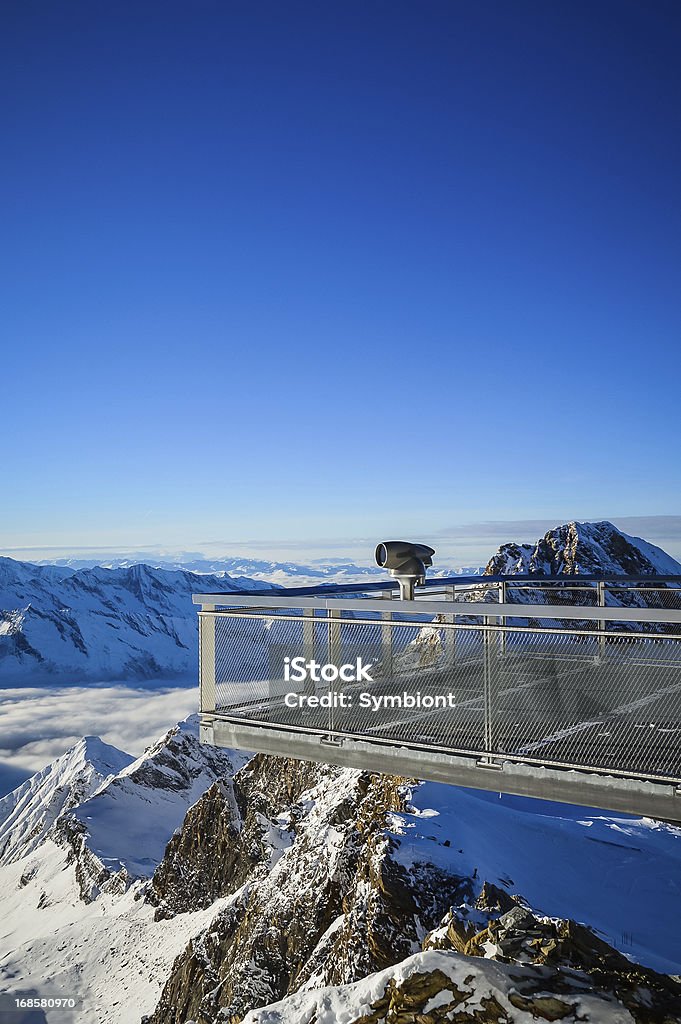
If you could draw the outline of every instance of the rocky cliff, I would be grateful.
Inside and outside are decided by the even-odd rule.
[[[162,919],[193,911],[222,896],[230,902],[178,957],[149,1024],[184,1024],[195,1021],[224,1023],[335,1020],[321,1014],[319,989],[344,1006],[342,1019],[365,1024],[450,1021],[473,1022],[548,1020],[634,1021],[643,1024],[681,1019],[681,985],[666,976],[633,964],[585,926],[533,912],[508,876],[489,882],[454,844],[457,829],[427,824],[436,810],[419,810],[413,803],[416,784],[411,780],[258,756],[235,776],[232,787],[215,784],[191,810],[154,875],[147,896]],[[504,860],[504,835],[498,835],[498,850],[489,851],[490,859]],[[414,816],[421,828],[412,835]]]

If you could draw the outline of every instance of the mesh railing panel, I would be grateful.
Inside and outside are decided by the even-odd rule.
[[[439,616],[408,616],[386,609],[389,618],[373,613],[335,611],[331,620],[325,611],[289,608],[201,614],[201,666],[202,708],[235,718],[327,734],[344,734],[416,746],[430,746],[451,751],[646,777],[681,778],[681,638],[593,634],[594,622],[584,630],[505,628],[497,625],[461,622],[450,613]],[[284,660],[286,656],[339,665],[361,657],[372,665],[372,683],[311,682],[293,683],[284,679]],[[421,696],[419,707],[362,704],[362,694],[382,699]],[[286,693],[328,698],[329,707],[286,706]],[[422,699],[449,696],[453,699],[445,706],[426,706]],[[336,701],[342,693],[348,698],[343,706]]]

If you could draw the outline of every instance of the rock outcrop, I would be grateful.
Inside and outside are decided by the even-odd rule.
[[[509,543],[502,545],[488,563],[484,571],[484,575],[528,574],[548,577],[597,574],[646,576],[650,575],[681,574],[681,565],[661,549],[639,538],[627,536],[609,522],[577,522],[573,521],[549,531],[534,544]]]
[[[234,896],[230,904],[177,961],[152,1019],[154,1024],[174,1024],[191,1019],[239,1021],[250,1008],[270,1002],[300,988],[353,981],[418,951],[422,937],[441,917],[448,905],[465,897],[471,883],[430,865],[407,870],[390,856],[395,842],[386,828],[386,815],[403,807],[409,791],[408,780],[269,757],[257,757],[234,778],[234,802],[215,787],[193,808],[181,833],[174,838],[153,879],[149,898],[158,905],[157,913],[168,915],[202,904],[205,893]],[[213,862],[201,850],[204,837]]]
[[[434,1024],[444,1020],[480,1024],[551,1020],[669,1024],[681,1018],[681,986],[673,979],[636,965],[574,920],[549,919],[533,911],[521,896],[473,874],[457,874],[442,855],[450,840],[436,837],[417,846],[400,819],[410,807],[415,783],[411,780],[258,755],[235,776],[232,788],[216,783],[190,811],[154,875],[147,898],[157,906],[157,916],[168,917],[207,906],[219,897],[228,903],[177,959],[149,1024],[186,1024],[189,1020],[225,1024],[332,1020],[327,1007],[337,998],[345,1020],[365,1024]],[[315,1017],[319,989],[331,994],[323,1016]]]

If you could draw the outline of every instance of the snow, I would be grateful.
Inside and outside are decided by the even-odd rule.
[[[657,573],[661,575],[677,575],[681,574],[681,563],[675,559],[659,547],[650,543],[639,537],[629,535],[620,531],[625,538],[642,552],[654,566]]]
[[[94,1024],[138,1024],[141,1014],[152,1012],[175,959],[193,936],[202,932],[239,894],[216,902],[205,911],[179,915],[173,922],[154,922],[154,908],[141,899],[143,881],[126,888],[92,889],[90,903],[83,900],[76,872],[92,870],[92,856],[114,872],[124,867],[129,876],[148,877],[161,859],[166,844],[192,804],[219,776],[230,776],[248,760],[249,754],[203,747],[198,743],[198,716],[194,715],[172,729],[137,760],[94,737],[84,738],[67,753],[0,802],[0,837],[10,838],[0,870],[3,911],[0,933],[0,987],[19,992],[30,990],[83,998],[82,1018]],[[69,821],[81,822],[87,830],[85,856],[64,840],[61,825]],[[46,1010],[48,1024],[60,1017]]]
[[[217,913],[239,897],[237,893],[200,912],[179,915],[169,928],[167,921],[153,922],[154,908],[139,898],[139,884],[120,896],[102,894],[95,903],[87,904],[80,899],[72,867],[66,864],[66,850],[48,840],[27,859],[2,868],[3,918],[0,928],[0,988],[19,992],[30,989],[55,995],[76,996],[83,1001],[76,1019],[93,1024],[137,1024],[143,1014],[152,1013],[173,963],[192,937],[203,931]],[[63,1024],[64,1014],[46,1009],[47,1024]],[[32,877],[22,884],[22,877],[32,873]]]
[[[0,863],[12,862],[36,849],[59,818],[67,814],[71,820],[82,825],[87,835],[87,847],[105,867],[114,872],[124,868],[130,878],[144,878],[150,876],[162,857],[168,841],[184,819],[187,811],[217,778],[233,775],[251,756],[247,753],[202,746],[198,738],[198,715],[191,715],[136,759],[94,737],[84,738],[65,754],[0,801]]]
[[[73,817],[87,828],[88,847],[106,867],[115,872],[123,868],[131,878],[149,877],[162,858],[168,841],[184,819],[187,811],[219,776],[230,776],[250,758],[250,754],[202,746],[198,739],[198,715],[192,715],[147,752],[126,766],[73,811]]]
[[[191,594],[208,591],[221,592],[263,588],[265,584],[239,577],[207,576],[135,565],[129,568],[65,570],[1,558],[0,569],[0,679],[6,683],[32,683],[67,678],[70,683],[91,680],[152,679],[195,676],[197,659],[197,617]]]
[[[553,917],[572,918],[594,928],[602,938],[636,961],[665,973],[681,973],[681,950],[678,943],[678,924],[681,911],[681,828],[648,819],[619,817],[575,807],[424,782],[412,792],[413,814],[392,814],[391,823],[400,844],[393,857],[407,868],[419,862],[430,862],[459,875],[474,875],[523,896],[535,911]]]
[[[12,793],[0,799],[0,863],[9,863],[27,855],[41,843],[58,816],[95,793],[104,783],[126,767],[133,760],[129,755],[93,736],[83,738],[61,757],[28,780]]]
[[[385,578],[385,572],[374,565],[362,565],[347,561],[321,559],[311,564],[267,560],[248,557],[220,557],[212,559],[183,553],[173,557],[149,553],[143,553],[136,556],[122,554],[99,559],[82,559],[76,558],[58,559],[51,563],[39,559],[37,564],[58,573],[64,568],[64,576],[80,569],[99,567],[111,569],[126,568],[141,564],[156,568],[176,571],[180,570],[200,575],[212,575],[237,580],[244,578],[251,581],[288,586],[310,586],[332,583],[374,582],[378,579]],[[480,575],[484,567],[444,567],[440,565],[430,575]]]
[[[415,975],[440,972],[450,979],[459,992],[467,995],[464,1005],[469,1013],[483,1008],[482,1001],[494,996],[514,1024],[536,1024],[537,1017],[512,1005],[508,997],[516,988],[517,967],[435,950],[413,955],[395,966],[373,974],[356,983],[297,993],[267,1007],[249,1012],[241,1024],[351,1024],[372,1013],[372,1007],[384,994],[390,982],[401,983]],[[563,999],[570,1004],[579,1003],[580,1020],[596,1024],[634,1024],[628,1011],[589,994],[579,997],[567,994]],[[436,996],[429,1004],[432,1008],[445,1002]]]
[[[216,778],[232,775],[250,756],[198,745],[196,716],[192,716],[137,758],[91,735],[77,742],[65,754],[0,801],[0,888],[3,893],[3,919],[0,928],[0,985],[82,993],[89,1023],[131,1024],[153,1010],[173,962],[192,936],[200,934],[239,894],[201,911],[154,923],[153,908],[139,898],[166,845],[192,805]],[[677,925],[681,906],[681,829],[662,823],[426,783],[413,787],[410,811],[389,815],[395,859],[408,871],[425,862],[457,875],[490,881],[526,899],[536,913],[580,920],[635,960],[664,972],[681,973]],[[0,558],[0,634],[0,676],[34,680],[36,669],[72,684],[126,671],[129,677],[195,671],[196,617],[190,593],[219,587],[204,576],[139,566],[112,569],[35,566]],[[248,1015],[244,1024],[332,1024],[355,1021],[383,993],[390,978],[402,980],[416,971],[441,969],[460,988],[471,974],[471,1007],[491,992],[505,1005],[511,986],[509,967],[493,962],[430,949],[353,985],[302,992]],[[346,769],[306,793],[304,818],[296,826],[301,841],[328,854],[328,871],[333,874],[342,862],[343,837],[330,823],[332,806],[357,786],[358,773]],[[296,853],[289,815],[273,822],[262,819],[265,842],[271,852],[266,883],[273,912],[285,895],[287,870]],[[121,889],[93,886],[87,903],[75,869],[84,867],[57,826],[65,820],[82,828],[87,869],[98,863],[126,879]],[[621,572],[606,550],[609,524],[578,524],[580,537],[608,572]],[[587,995],[579,1001],[584,1019],[610,1024],[630,1024],[628,1013]],[[625,535],[658,572],[681,573],[681,566],[655,546]],[[536,548],[516,545],[515,565],[527,569]],[[215,575],[222,590],[235,587],[228,573],[238,566]],[[345,921],[339,916],[319,942],[322,946]],[[532,1017],[512,1008],[513,1021],[523,1024]],[[69,692],[85,696],[86,688],[72,686]],[[338,573],[350,573],[351,566],[334,567]],[[276,576],[279,568],[259,569]],[[445,1003],[438,995],[431,1008]]]

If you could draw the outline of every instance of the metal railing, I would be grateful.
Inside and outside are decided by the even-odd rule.
[[[615,777],[678,783],[681,779],[681,580],[675,577],[549,580],[516,577],[432,580],[415,601],[396,601],[389,586],[346,588],[341,592],[304,590],[283,594],[199,595],[201,714],[239,723],[314,736],[326,744],[341,744],[347,739],[367,740],[374,744],[467,756],[492,767],[508,762],[600,773]],[[297,657],[319,664],[371,664],[371,681],[309,680],[293,682],[284,678],[285,659]]]

